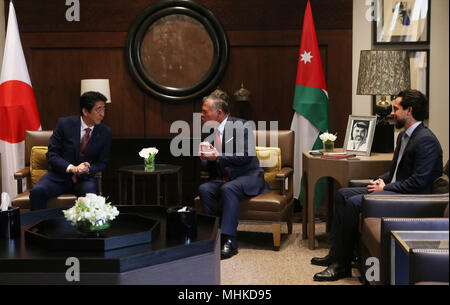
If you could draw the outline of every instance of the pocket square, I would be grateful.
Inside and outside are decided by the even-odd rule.
[[[225,144],[226,144],[231,141],[234,137],[232,137],[226,141]]]

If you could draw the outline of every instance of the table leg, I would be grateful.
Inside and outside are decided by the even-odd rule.
[[[168,205],[167,196],[167,181],[168,176],[167,175],[163,177],[164,191],[164,203],[166,207]]]
[[[135,202],[135,176],[134,174],[130,175],[132,176],[132,190],[131,188],[132,196],[132,203],[133,205],[137,204]]]
[[[327,178],[328,190],[328,211],[326,227],[326,232],[330,232],[332,224],[334,212],[334,193],[333,178],[329,178],[331,177]]]
[[[124,199],[123,204],[128,204],[128,193],[127,195],[128,188],[127,190],[128,186],[127,176],[126,174],[123,181],[124,185]]]
[[[143,190],[142,193],[143,203],[145,206],[146,202],[146,181],[147,177],[145,176],[141,177],[143,178],[142,189]]]
[[[307,230],[308,218],[307,220],[308,214],[307,215],[308,207],[308,200],[307,175],[305,174],[303,175],[302,184],[302,234],[302,238],[303,240],[307,239]]]
[[[157,179],[157,205],[160,205],[160,174],[155,175],[158,177],[156,177]]]
[[[122,203],[122,175],[119,171],[118,178],[118,192],[119,204]]]
[[[179,205],[182,205],[182,173],[180,172],[177,173],[178,187],[178,199]]]
[[[310,183],[312,182],[311,180],[308,184],[308,195],[309,193],[308,200],[308,248],[312,250],[315,248],[315,221],[314,196],[314,191],[315,183]]]

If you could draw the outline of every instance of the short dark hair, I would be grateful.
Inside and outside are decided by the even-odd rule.
[[[416,121],[423,121],[426,117],[428,106],[428,100],[426,96],[418,90],[412,89],[408,89],[400,92],[397,96],[402,98],[400,104],[404,110],[408,108],[408,107],[412,107],[412,115]]]
[[[222,110],[224,114],[228,115],[230,112],[230,108],[229,103],[230,105],[230,99],[227,93],[226,92],[219,89],[214,90],[210,95],[206,96],[203,98],[203,102],[204,102],[209,99],[212,101],[212,105],[213,109],[217,111],[218,109]]]
[[[98,101],[102,101],[106,103],[107,99],[102,93],[94,91],[90,91],[83,93],[80,98],[80,113],[82,117],[83,115],[82,109],[85,108],[89,113]]]

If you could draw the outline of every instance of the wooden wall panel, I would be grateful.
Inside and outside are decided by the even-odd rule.
[[[66,5],[64,0],[48,0],[42,1],[14,0],[22,41],[43,129],[53,129],[59,117],[78,113],[78,100],[81,78],[110,78],[112,103],[108,106],[105,123],[113,129],[113,143],[109,165],[104,177],[105,193],[109,194],[113,201],[117,202],[117,170],[120,166],[141,161],[137,155],[137,150],[141,147],[157,145],[160,151],[157,162],[168,162],[183,165],[184,170],[183,183],[184,200],[188,203],[194,198],[199,181],[197,157],[174,158],[169,151],[170,141],[175,135],[170,133],[170,125],[177,120],[185,120],[192,125],[192,112],[200,112],[201,100],[179,105],[163,103],[143,92],[131,78],[125,59],[125,46],[129,28],[138,15],[158,0],[97,0],[93,1],[81,0],[81,22],[69,22],[65,20]],[[225,28],[230,44],[230,61],[219,87],[232,95],[244,82],[244,87],[252,92],[252,101],[247,104],[232,103],[232,114],[254,121],[279,121],[279,129],[289,129],[293,113],[292,106],[303,17],[307,0],[197,0],[215,14]],[[337,145],[342,147],[348,116],[351,112],[352,24],[352,0],[311,0],[311,3],[330,101],[330,130],[339,134]],[[8,11],[9,0],[4,5]]]

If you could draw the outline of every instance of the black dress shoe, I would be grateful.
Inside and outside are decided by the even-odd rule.
[[[328,268],[323,271],[316,274],[313,276],[314,281],[335,281],[343,278],[350,277],[351,277],[351,265],[349,264],[342,264],[337,262],[333,262]]]
[[[232,239],[227,239],[223,242],[221,250],[221,259],[227,259],[237,254],[238,252],[238,248],[234,246],[231,240]]]
[[[324,257],[315,257],[311,259],[311,264],[319,266],[330,266],[334,261],[335,263],[335,258],[329,254]]]

